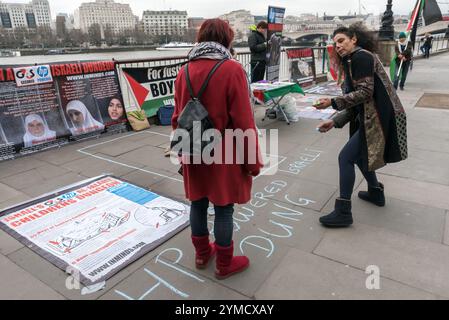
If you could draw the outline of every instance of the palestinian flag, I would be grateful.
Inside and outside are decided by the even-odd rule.
[[[417,31],[419,18],[423,10],[426,0],[417,0],[415,7],[412,13],[411,18],[406,29],[407,37],[406,43],[412,42],[413,47],[414,47],[416,39],[416,35]],[[390,76],[392,81],[394,81],[396,68],[396,63],[395,61],[397,57],[397,55],[395,54],[390,64]]]

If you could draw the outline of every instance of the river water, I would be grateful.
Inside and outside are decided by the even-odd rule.
[[[134,51],[114,52],[79,54],[44,55],[16,57],[0,57],[0,65],[6,65],[27,64],[31,65],[36,64],[42,64],[56,62],[75,61],[98,60],[128,60],[132,59],[133,60],[159,58],[178,56],[185,56],[190,50],[170,51],[163,51],[149,50],[147,51]],[[237,52],[249,51],[249,48],[237,48]]]

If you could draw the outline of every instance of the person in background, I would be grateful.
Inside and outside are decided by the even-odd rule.
[[[251,52],[251,83],[259,82],[264,79],[265,75],[266,67],[267,45],[267,34],[268,26],[267,22],[263,21],[256,26],[256,30],[252,30],[248,40],[249,47]]]
[[[413,47],[411,41],[407,42],[407,36],[405,32],[401,32],[399,36],[398,42],[395,48],[396,57],[395,61],[394,86],[397,91],[398,85],[402,91],[404,88],[410,66],[413,53]],[[400,73],[398,72],[401,68]]]
[[[430,52],[432,48],[433,41],[433,37],[430,33],[426,33],[423,46],[421,48],[425,58],[429,59],[430,57]]]
[[[193,93],[197,95],[211,70],[216,66],[219,61],[224,61],[211,78],[206,91],[202,95],[201,100],[215,129],[221,132],[228,130],[240,130],[253,136],[252,142],[245,143],[238,147],[233,143],[234,139],[224,136],[215,148],[221,149],[221,163],[203,164],[188,164],[187,160],[182,159],[182,172],[186,196],[191,202],[190,218],[192,234],[191,238],[195,249],[196,268],[205,269],[216,253],[216,266],[215,277],[221,280],[249,268],[249,259],[245,256],[234,257],[233,228],[234,204],[244,204],[250,201],[253,177],[259,175],[262,166],[255,123],[248,93],[249,89],[245,72],[241,64],[233,59],[229,50],[234,37],[234,32],[226,21],[219,19],[209,19],[202,24],[197,37],[197,44],[188,55],[188,72]],[[175,83],[175,108],[172,120],[172,129],[177,131],[179,118],[189,100],[192,99],[187,83],[186,65],[180,71]],[[215,209],[214,231],[215,243],[210,243],[208,224],[208,208],[211,201]],[[241,164],[234,162],[229,164],[224,160],[229,158],[229,153],[244,155],[245,161]],[[247,160],[253,158],[254,162]]]
[[[368,184],[368,191],[360,192],[358,197],[380,207],[385,206],[384,185],[377,180],[376,171],[387,164],[401,161],[407,158],[407,146],[406,115],[403,107],[381,62],[374,53],[376,49],[376,43],[370,32],[361,24],[354,24],[348,28],[344,27],[338,28],[333,34],[338,61],[344,73],[343,95],[332,99],[319,99],[317,109],[325,109],[331,106],[339,112],[332,119],[322,122],[317,129],[324,134],[333,128],[342,128],[350,122],[350,139],[341,151],[339,158],[340,194],[335,203],[335,210],[330,214],[320,218],[320,223],[326,227],[347,227],[353,224],[351,200],[355,183],[355,164],[359,167]]]

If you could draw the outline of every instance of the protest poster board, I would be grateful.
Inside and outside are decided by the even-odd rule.
[[[24,86],[17,86],[15,79],[15,73],[18,73],[17,69],[11,67],[6,69],[0,68],[0,112],[0,137],[1,160],[10,159],[19,154],[26,154],[45,149],[67,144],[70,133],[65,122],[64,116],[60,107],[59,98],[54,82],[35,84]]]
[[[175,81],[178,74],[184,63],[171,64],[173,65],[146,67],[125,67],[121,68],[123,75],[123,79],[127,84],[130,90],[129,94],[133,96],[133,100],[138,102],[140,108],[145,111],[145,113],[148,118],[156,115],[160,107],[168,105],[174,105],[174,99]],[[127,110],[133,106],[125,105]]]
[[[286,9],[284,8],[269,6],[268,11],[268,15],[267,48],[267,81],[279,81],[280,69],[280,63],[282,40],[282,35],[284,24],[284,18]]]
[[[295,82],[305,87],[309,86],[313,84],[315,80],[315,61],[313,51],[310,47],[306,49],[297,49],[287,50],[287,56],[289,61],[290,81]]]
[[[126,266],[162,244],[188,226],[190,209],[187,205],[161,196],[112,176],[103,176],[80,183],[13,208],[8,209],[0,214],[0,228],[64,271],[71,270],[73,275],[78,275],[81,283],[88,286],[107,280]]]
[[[59,92],[61,107],[71,134],[71,139],[78,139],[100,134],[105,131],[125,131],[127,119],[115,69],[115,63],[112,61],[94,61],[90,62],[57,64],[51,65],[52,73],[56,80],[57,88]],[[82,114],[82,118],[76,115]]]
[[[12,66],[0,67],[0,160],[11,159],[17,156],[31,153],[63,145],[78,139],[107,132],[127,131],[126,125],[127,121],[117,77],[114,62],[110,61],[95,61],[93,62],[72,62],[46,65],[26,66]]]

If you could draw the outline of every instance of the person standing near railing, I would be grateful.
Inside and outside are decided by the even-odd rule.
[[[430,59],[430,50],[432,49],[433,41],[433,35],[432,37],[430,33],[427,33],[424,39],[424,43],[421,49],[424,55],[424,58]]]
[[[265,78],[266,65],[267,47],[267,42],[266,42],[268,26],[267,22],[262,21],[252,30],[248,40],[248,44],[251,51],[251,83],[259,82]]]

